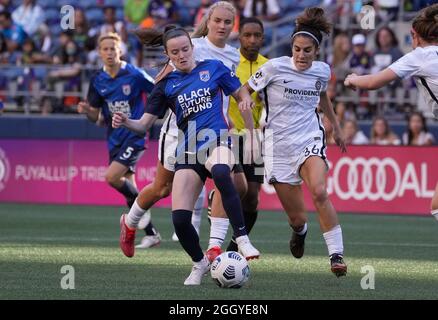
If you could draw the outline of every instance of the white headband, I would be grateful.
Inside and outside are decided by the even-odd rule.
[[[300,34],[304,34],[308,35],[313,38],[316,42],[319,47],[320,43],[318,39],[317,40],[316,36],[311,33],[307,31],[299,31],[295,33],[292,35],[292,39],[293,38],[298,35]]]

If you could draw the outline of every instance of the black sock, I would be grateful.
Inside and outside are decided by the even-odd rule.
[[[146,235],[149,236],[158,234],[157,233],[157,232],[153,224],[152,223],[151,221],[145,228],[144,230]]]
[[[238,194],[233,184],[230,174],[230,169],[228,165],[222,164],[217,164],[212,167],[211,172],[214,182],[217,188],[221,194],[223,206],[233,228],[234,234],[236,238],[247,234],[243,217],[241,206],[241,202]]]
[[[252,212],[250,211],[243,211],[243,215],[248,235],[249,234],[253,227],[257,219],[258,215],[258,211],[256,210]]]
[[[125,179],[124,183],[122,186],[122,187],[116,189],[122,194],[123,194],[127,202],[128,207],[131,208],[135,200],[139,193],[137,189],[129,180]]]
[[[175,232],[178,237],[179,241],[183,248],[188,254],[192,259],[192,261],[196,262],[201,261],[204,255],[199,243],[199,237],[196,231],[191,222],[192,211],[184,210],[173,210],[172,213],[172,218],[175,230]]]

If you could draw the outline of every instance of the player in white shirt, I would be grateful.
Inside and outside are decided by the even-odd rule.
[[[431,109],[435,117],[438,119],[438,4],[434,4],[423,9],[412,22],[412,27],[411,31],[413,51],[408,53],[385,69],[375,74],[362,76],[358,76],[354,74],[348,75],[344,82],[345,86],[356,88],[371,90],[380,88],[397,79],[412,76],[415,80],[420,94]],[[431,203],[431,212],[438,221],[438,183]]]
[[[333,125],[335,141],[345,151],[344,137],[326,92],[327,86],[330,76],[330,68],[326,63],[315,61],[322,38],[322,32],[329,34],[331,26],[327,21],[322,8],[309,8],[295,20],[297,25],[291,39],[293,58],[286,56],[270,60],[262,66],[258,70],[245,85],[253,91],[263,91],[265,98],[265,106],[267,115],[263,155],[265,166],[265,178],[273,185],[289,219],[289,223],[293,231],[290,246],[291,254],[297,258],[301,258],[304,252],[304,240],[307,233],[307,219],[301,186],[303,180],[312,194],[313,202],[319,215],[320,225],[327,245],[331,263],[331,270],[338,277],[346,274],[347,267],[343,260],[343,244],[342,233],[335,210],[328,197],[326,186],[327,161],[325,153],[326,149],[325,132],[317,111],[318,104]]]
[[[232,47],[226,43],[233,28],[237,12],[233,5],[226,1],[219,1],[210,6],[208,11],[203,18],[201,22],[192,35],[192,40],[195,47],[194,51],[195,59],[217,59],[221,61],[231,70],[235,72],[240,60],[240,54],[237,48]],[[207,252],[207,256],[211,261],[222,252],[221,246],[226,236],[229,224],[229,220],[223,207],[220,193],[209,194],[209,202],[211,202],[211,213],[209,217],[211,225],[210,232],[210,237]],[[242,200],[247,191],[248,185],[241,165],[236,165],[233,171],[234,173],[233,182]],[[223,104],[224,114],[228,116],[229,101],[229,97],[223,95]],[[231,126],[229,119],[227,120]]]

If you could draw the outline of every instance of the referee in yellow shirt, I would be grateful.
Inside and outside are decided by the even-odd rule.
[[[255,163],[249,164],[243,164],[243,130],[245,127],[243,119],[239,111],[237,103],[233,98],[230,99],[229,116],[233,125],[232,131],[236,137],[233,143],[239,142],[239,162],[242,166],[236,166],[235,171],[243,170],[248,183],[248,190],[245,196],[241,199],[246,228],[249,234],[256,221],[258,212],[259,191],[264,180],[263,170],[264,166],[260,158]],[[237,68],[236,73],[242,83],[245,83],[257,70],[262,65],[269,60],[259,53],[264,41],[264,29],[263,24],[258,18],[250,17],[241,20],[239,26],[240,56],[240,62]],[[260,127],[260,121],[263,109],[262,101],[257,93],[253,92],[252,97],[256,104],[253,110],[253,117],[255,129]],[[232,240],[227,248],[227,251],[237,251],[237,244]]]

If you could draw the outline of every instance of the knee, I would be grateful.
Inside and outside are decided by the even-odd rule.
[[[105,179],[106,181],[111,187],[116,188],[120,185],[120,177],[117,176],[113,174],[109,173],[108,172],[105,176]]]
[[[224,164],[217,164],[212,167],[211,172],[214,181],[219,190],[223,188],[225,184],[227,184],[232,181],[231,180],[230,171],[231,173],[229,166]]]
[[[318,185],[311,189],[312,197],[314,203],[318,203],[320,204],[326,202],[328,199],[328,194],[326,188],[323,186],[325,185]]]

